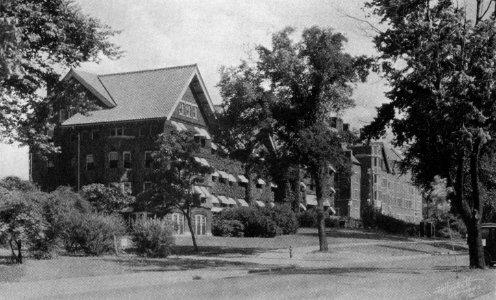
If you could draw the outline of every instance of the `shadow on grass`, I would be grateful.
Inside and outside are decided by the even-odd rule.
[[[0,255],[0,282],[16,282],[21,280],[25,274],[25,270],[24,265],[20,264],[13,263],[10,255]]]
[[[446,242],[432,243],[431,245],[435,247],[444,249],[452,251],[454,247],[455,252],[456,251],[459,251],[468,252],[468,246],[464,246],[453,244],[448,241]]]
[[[269,270],[268,272],[264,272],[264,274],[287,275],[341,275],[361,273],[383,273],[406,274],[425,274],[417,270],[413,270],[398,268],[388,268],[366,267],[348,267],[338,268],[332,267],[330,268],[285,268],[278,270]]]
[[[399,250],[403,251],[416,252],[426,254],[432,254],[432,251],[428,251],[416,249],[412,249],[412,248],[398,246],[388,245],[377,245],[380,247],[391,249]]]
[[[384,240],[395,241],[408,241],[411,240],[407,237],[398,235],[394,235],[375,231],[362,230],[358,230],[336,229],[332,228],[326,231],[327,237],[340,238],[366,239]],[[297,235],[318,237],[318,232],[302,232]]]
[[[251,255],[261,253],[267,250],[262,248],[246,248],[236,247],[214,246],[199,246],[199,251],[195,253],[193,246],[185,245],[176,245],[173,249],[173,254],[178,255],[198,255],[210,257],[211,256],[216,256],[233,257],[245,255]]]
[[[161,272],[174,271],[197,270],[211,268],[224,268],[228,269],[247,268],[258,268],[266,266],[253,263],[237,262],[218,260],[179,258],[155,258],[133,257],[128,258],[106,259],[102,260],[114,262],[135,272]]]

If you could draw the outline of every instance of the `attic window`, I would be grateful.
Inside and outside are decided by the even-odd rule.
[[[124,128],[122,127],[115,127],[111,129],[110,137],[111,136],[123,136],[124,134]]]
[[[179,109],[178,111],[179,115],[194,119],[198,119],[198,107],[192,104],[181,102],[179,104]]]

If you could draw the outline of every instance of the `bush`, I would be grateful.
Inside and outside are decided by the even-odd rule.
[[[273,237],[282,233],[282,231],[272,219],[263,214],[261,210],[256,208],[241,207],[239,208],[230,209],[222,211],[216,218],[217,218],[219,222],[223,220],[236,220],[240,222],[244,227],[244,237]]]
[[[75,252],[81,250],[86,254],[91,255],[99,255],[111,251],[114,247],[114,240],[125,233],[125,224],[121,217],[117,215],[107,215],[99,213],[82,213],[74,212],[69,216],[64,234],[64,243],[65,247],[68,252]]]
[[[317,214],[315,210],[313,209],[309,209],[307,210],[299,213],[298,216],[298,221],[300,226],[302,227],[315,228],[317,225]]]
[[[375,218],[377,227],[386,231],[390,233],[398,234],[402,234],[417,235],[419,231],[419,226],[408,222],[403,221],[387,215],[384,215],[380,213],[376,213]]]
[[[216,236],[231,237],[243,237],[244,235],[244,226],[240,221],[236,220],[219,220],[218,218],[214,218],[212,225],[212,234]]]
[[[325,226],[328,228],[335,228],[339,227],[339,223],[340,223],[339,217],[325,217],[324,222],[325,220]]]
[[[276,225],[282,230],[282,234],[295,234],[297,231],[299,226],[298,221],[296,215],[293,211],[289,205],[277,205],[272,208],[265,208],[260,211],[265,215],[275,222]]]
[[[150,257],[166,257],[171,253],[171,249],[174,244],[174,239],[172,235],[172,225],[164,221],[156,219],[146,219],[144,220],[139,220],[134,223],[131,234],[133,242],[134,242],[137,248],[137,254]]]

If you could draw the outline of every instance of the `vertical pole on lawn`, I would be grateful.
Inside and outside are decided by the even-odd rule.
[[[449,217],[447,215],[446,220],[447,218],[447,222],[450,238],[451,244],[454,257],[455,263],[455,269],[456,279],[460,278],[459,277],[458,267],[456,255],[455,250],[454,243],[453,245],[452,233],[450,227],[449,221]]]

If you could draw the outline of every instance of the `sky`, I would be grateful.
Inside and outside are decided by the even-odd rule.
[[[316,25],[322,27],[330,27],[348,37],[345,50],[352,55],[371,55],[376,54],[373,47],[371,33],[366,24],[350,17],[365,19],[365,13],[362,9],[365,0],[309,0],[297,1],[227,0],[223,1],[211,0],[207,1],[191,0],[148,0],[144,1],[128,0],[76,0],[83,13],[99,19],[104,23],[121,32],[111,40],[124,51],[124,56],[117,60],[102,59],[99,64],[93,63],[86,63],[81,66],[82,70],[101,74],[158,68],[197,63],[209,93],[214,103],[219,104],[221,100],[216,84],[219,80],[219,67],[224,66],[235,66],[243,59],[250,58],[256,45],[270,46],[272,34],[288,26],[297,28],[296,39],[303,29]],[[343,118],[353,128],[359,128],[371,121],[376,114],[376,107],[387,101],[383,93],[387,90],[385,82],[376,75],[371,75],[366,83],[357,85],[354,94],[356,107],[346,112]],[[12,146],[0,145],[0,178],[12,174],[27,178],[28,167],[27,150]]]

